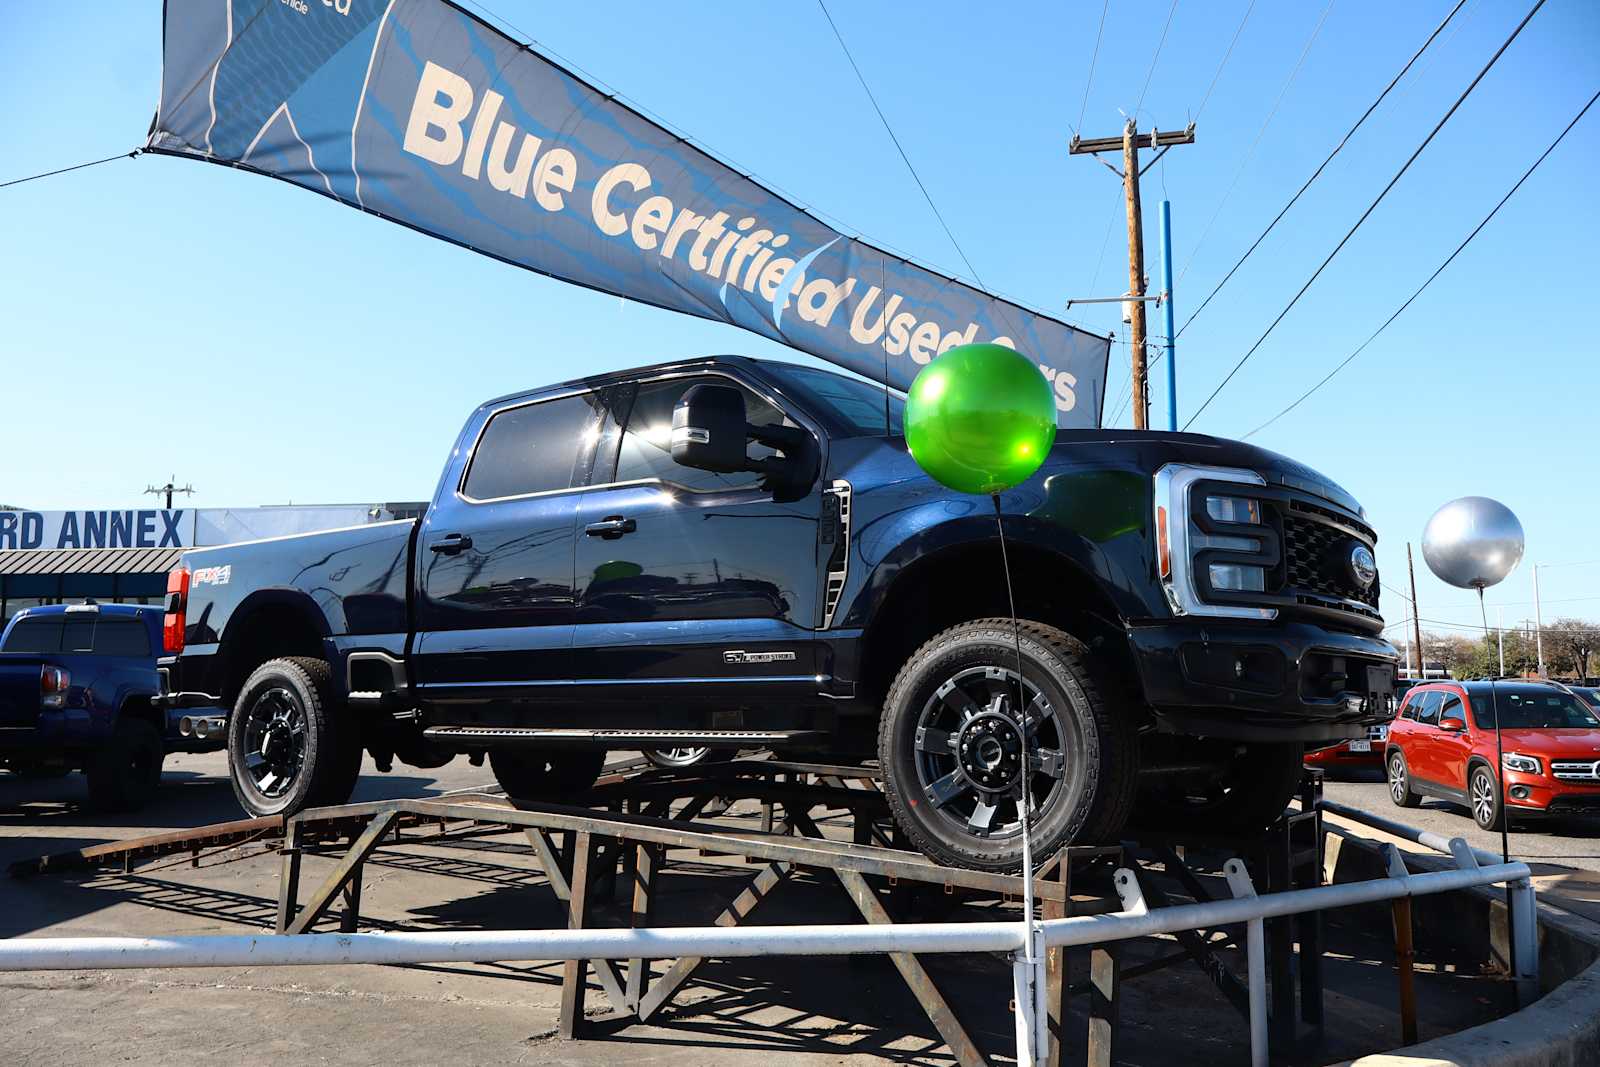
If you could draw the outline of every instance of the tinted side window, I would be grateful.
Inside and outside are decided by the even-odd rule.
[[[94,632],[93,647],[95,654],[111,656],[144,657],[151,655],[148,633],[144,624],[136,619],[106,618],[100,621]]]
[[[1421,694],[1416,718],[1419,722],[1429,725],[1436,725],[1438,720],[1440,708],[1443,701],[1443,694],[1439,691],[1429,691]]]
[[[782,425],[786,421],[783,412],[737,382],[718,376],[696,376],[641,384],[638,388],[619,447],[614,480],[619,482],[656,478],[698,491],[717,491],[750,487],[758,483],[761,476],[751,473],[719,474],[680,466],[671,458],[670,435],[674,407],[687,389],[698,384],[732,385],[739,388],[745,399],[747,422],[756,425]],[[753,459],[774,455],[771,448],[751,442],[746,453]]]
[[[492,416],[479,440],[463,487],[464,495],[475,500],[487,500],[569,488],[578,483],[579,467],[592,445],[597,426],[599,399],[594,393],[509,408]]]
[[[1460,697],[1454,694],[1447,694],[1444,698],[1439,716],[1441,722],[1447,719],[1455,719],[1465,723],[1465,713]]]
[[[53,653],[61,651],[62,629],[62,618],[58,616],[25,618],[17,622],[7,637],[4,647],[0,651],[20,653]]]

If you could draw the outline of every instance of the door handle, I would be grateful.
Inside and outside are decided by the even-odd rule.
[[[634,519],[621,516],[609,516],[603,520],[588,524],[584,529],[587,535],[610,540],[619,538],[625,535],[636,531],[638,525]]]
[[[472,537],[465,535],[453,533],[444,536],[429,545],[430,550],[435,553],[453,555],[472,546]]]

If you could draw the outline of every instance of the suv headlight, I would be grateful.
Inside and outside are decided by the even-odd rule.
[[[1267,591],[1267,568],[1277,562],[1277,534],[1264,523],[1261,501],[1249,494],[1249,487],[1266,485],[1263,476],[1251,470],[1170,463],[1156,472],[1154,486],[1158,568],[1168,599],[1176,613],[1240,618],[1271,619],[1277,616],[1277,608],[1213,602],[1214,594],[1260,595]],[[1237,493],[1211,484],[1195,489],[1198,482],[1238,485]]]
[[[1507,770],[1520,773],[1537,774],[1542,773],[1542,764],[1538,757],[1514,752],[1503,753],[1502,761],[1503,767]]]

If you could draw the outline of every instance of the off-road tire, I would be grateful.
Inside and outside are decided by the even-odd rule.
[[[1138,784],[1138,751],[1131,718],[1114,705],[1112,692],[1084,644],[1060,629],[1034,621],[1020,620],[1015,634],[1009,618],[986,618],[958,625],[933,636],[910,656],[889,688],[879,725],[878,750],[890,806],[896,822],[920,851],[942,864],[991,871],[1017,871],[1022,863],[1021,835],[987,839],[949,826],[927,803],[918,777],[915,752],[917,723],[927,701],[955,672],[981,665],[1015,671],[1017,636],[1021,638],[1025,683],[1047,694],[1062,721],[1076,736],[1062,735],[1064,762],[1061,799],[1030,825],[1033,861],[1039,865],[1067,844],[1115,839],[1130,816]]]
[[[256,669],[243,684],[229,719],[227,745],[233,789],[241,806],[253,816],[290,815],[311,807],[338,805],[348,801],[359,777],[362,752],[358,724],[334,697],[331,667],[323,660],[307,657],[286,657],[268,661]],[[304,724],[305,748],[303,763],[289,788],[278,796],[263,794],[246,768],[245,740],[249,715],[261,695],[273,689],[286,690],[299,709]]]
[[[1252,836],[1262,832],[1283,814],[1303,778],[1304,745],[1298,742],[1243,742],[1225,781],[1215,786],[1227,790],[1214,798],[1176,797],[1167,791],[1151,790],[1141,794],[1133,821],[1143,828],[1160,831],[1183,831],[1212,834]]]
[[[1421,803],[1423,797],[1411,788],[1408,764],[1402,751],[1398,749],[1392,749],[1386,758],[1385,764],[1387,784],[1392,804],[1404,808],[1417,808]]]
[[[607,750],[583,748],[543,748],[519,745],[490,749],[489,762],[497,782],[514,801],[562,801],[586,793],[594,784],[604,766]]]
[[[159,786],[164,754],[161,735],[150,723],[134,718],[119,718],[110,741],[91,756],[86,766],[89,802],[97,810],[118,812],[135,810],[147,802]]]

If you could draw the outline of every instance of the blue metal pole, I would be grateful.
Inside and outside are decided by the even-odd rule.
[[[1178,428],[1177,419],[1173,288],[1172,248],[1171,239],[1170,201],[1165,199],[1161,202],[1160,219],[1163,268],[1164,314],[1167,354],[1167,379],[1169,430],[1176,432]]]

